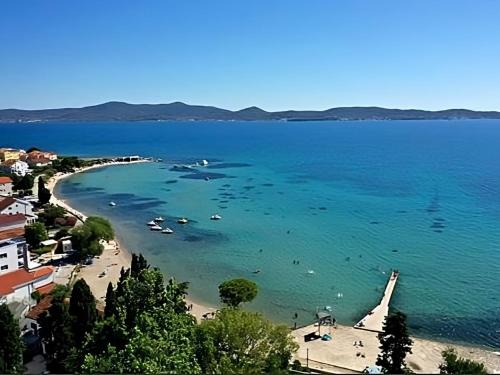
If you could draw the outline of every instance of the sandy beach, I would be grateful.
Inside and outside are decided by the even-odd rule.
[[[309,358],[308,367],[334,373],[359,373],[368,366],[374,365],[379,351],[379,344],[376,333],[339,325],[334,328],[322,327],[322,333],[330,333],[334,338],[330,341],[324,341],[320,339],[304,343],[304,335],[316,331],[318,327],[310,325],[293,331],[293,335],[300,346],[295,358],[300,360],[304,366]],[[131,253],[115,239],[105,244],[105,249],[102,255],[95,258],[92,265],[84,266],[73,276],[77,279],[84,278],[89,285],[99,304],[103,304],[109,281],[115,284],[119,278],[121,267],[130,267]],[[407,358],[407,362],[414,372],[421,373],[438,373],[441,360],[441,352],[451,345],[450,344],[418,338],[414,338],[413,353]],[[452,345],[461,356],[482,362],[486,365],[490,373],[500,373],[500,356],[495,352],[476,347],[457,345]],[[69,205],[63,200],[54,195],[54,188],[59,181],[74,174],[97,168],[115,165],[124,165],[136,162],[112,162],[80,169],[70,174],[57,174],[47,182],[47,187],[52,193],[51,202],[64,208],[69,212],[85,221],[86,216]],[[205,313],[215,312],[217,308],[204,305],[187,298],[186,303],[192,306],[191,313],[200,321]],[[73,271],[59,267],[56,278],[62,284]]]

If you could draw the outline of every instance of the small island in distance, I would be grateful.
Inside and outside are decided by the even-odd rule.
[[[464,109],[450,109],[438,111],[431,111],[411,109],[390,109],[378,107],[341,107],[333,108],[322,111],[301,111],[293,110],[273,112],[269,112],[256,107],[250,107],[237,111],[233,111],[211,106],[191,105],[180,102],[175,102],[167,104],[131,104],[123,102],[114,101],[96,105],[78,108],[68,108],[33,110],[9,109],[0,110],[0,122],[11,122],[68,121],[148,121],[189,120],[253,121],[266,120],[303,121],[327,121],[372,120],[440,120],[463,119],[500,119],[500,111],[476,111]]]

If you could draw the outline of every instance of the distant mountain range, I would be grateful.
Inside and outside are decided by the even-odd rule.
[[[475,111],[463,109],[452,109],[437,111],[391,109],[376,107],[341,107],[333,108],[322,111],[291,111],[268,112],[256,107],[251,107],[236,111],[232,111],[210,106],[189,105],[181,102],[176,102],[168,104],[131,104],[123,102],[109,102],[98,105],[76,108],[69,108],[34,110],[6,109],[0,111],[0,122],[70,121],[133,121],[156,120],[241,120],[245,121],[266,120],[307,121],[340,120],[419,120],[442,119],[500,119],[500,112],[494,111]]]

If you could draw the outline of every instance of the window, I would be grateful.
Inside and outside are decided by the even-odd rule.
[[[0,254],[0,259],[5,258],[7,258],[7,253],[4,253]]]
[[[8,265],[3,265],[5,266],[1,266],[0,269],[1,270],[7,270],[8,269]]]

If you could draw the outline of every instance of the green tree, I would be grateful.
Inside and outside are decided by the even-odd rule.
[[[23,373],[23,362],[22,358],[23,350],[23,345],[20,338],[20,331],[18,323],[8,308],[6,304],[1,304],[0,307],[0,373]]]
[[[110,317],[115,316],[117,311],[116,304],[116,299],[115,294],[112,283],[110,281],[107,288],[107,290],[105,299],[106,305],[105,303],[104,317],[106,318]]]
[[[69,313],[72,317],[73,324],[72,325],[72,332],[73,332],[76,344],[81,344],[85,338],[85,335],[90,332],[93,328],[97,319],[97,313],[95,299],[88,285],[84,279],[79,279],[74,285],[72,290],[69,308]]]
[[[114,238],[114,232],[112,227],[108,220],[98,217],[89,217],[84,223],[84,224],[75,228],[71,231],[73,248],[78,251],[81,260],[89,256],[94,256],[102,254],[103,246],[100,242],[102,240],[108,241]]]
[[[439,367],[441,375],[442,374],[456,375],[463,374],[486,375],[488,373],[484,365],[484,364],[467,359],[459,357],[456,352],[453,348],[449,348],[441,353],[444,361]]]
[[[31,174],[28,174],[16,179],[14,184],[13,187],[14,190],[30,190],[33,188],[34,182],[34,178]]]
[[[105,352],[97,354],[92,353],[86,354],[82,370],[86,373],[145,373],[150,374],[163,373],[200,374],[201,370],[196,360],[195,352],[194,337],[195,322],[193,317],[187,314],[177,314],[170,310],[158,308],[140,314],[135,329],[130,330],[129,341],[121,350],[114,346],[108,345]]]
[[[38,180],[38,199],[41,205],[47,204],[50,201],[51,195],[50,191],[45,187],[45,183],[42,176],[40,176]]]
[[[380,345],[381,353],[377,359],[376,364],[382,367],[384,373],[399,374],[405,372],[406,368],[405,358],[407,354],[412,352],[411,349],[413,342],[410,338],[407,330],[405,314],[399,312],[387,316],[383,327],[384,331],[378,335],[381,346]]]
[[[62,298],[54,298],[52,305],[46,313],[42,314],[39,320],[41,327],[41,335],[42,339],[45,344],[46,351],[47,367],[52,373],[71,373],[77,371],[67,362],[72,353],[74,346],[74,336],[72,332],[72,320],[69,314],[67,306]]]
[[[293,353],[298,349],[298,345],[294,340],[286,326],[276,325],[265,319],[259,314],[244,311],[240,309],[225,308],[218,312],[214,320],[203,321],[199,326],[197,336],[198,340],[196,352],[204,373],[229,374],[251,374],[274,373],[287,368]]]
[[[41,220],[48,226],[53,226],[54,224],[55,219],[59,218],[63,218],[66,214],[66,210],[62,207],[51,204],[45,207],[43,212],[39,215],[40,219]]]
[[[187,373],[200,373],[195,354],[195,319],[181,308],[179,297],[185,294],[185,283],[178,284],[172,279],[165,285],[162,273],[156,269],[149,269],[145,260],[138,262],[140,256],[135,258],[135,264],[142,263],[141,270],[133,277],[130,270],[122,270],[114,296],[115,314],[107,313],[104,321],[98,323],[81,351],[84,357],[82,371],[92,373],[115,373],[119,372],[140,373],[157,373],[164,372]],[[107,301],[111,294],[112,286],[108,286]]]
[[[142,254],[136,255],[137,254],[132,254],[132,259],[131,264],[130,273],[132,277],[137,277],[140,273],[143,270],[149,268],[149,266],[146,260]]]
[[[36,222],[32,224],[25,227],[25,238],[27,243],[33,248],[39,247],[41,242],[48,239],[48,233],[44,225],[40,222]]]
[[[226,281],[219,285],[219,293],[221,301],[225,304],[231,307],[238,307],[241,303],[245,302],[249,302],[253,300],[257,295],[258,291],[257,285],[253,282],[245,279],[239,278],[241,279],[234,279]]]

